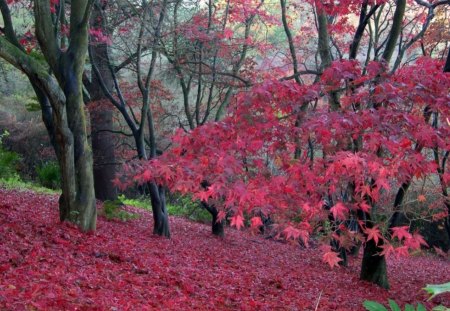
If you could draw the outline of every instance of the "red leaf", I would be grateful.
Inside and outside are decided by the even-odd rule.
[[[378,228],[378,226],[373,227],[375,228],[365,228],[364,231],[367,235],[367,240],[365,241],[369,241],[373,239],[376,245],[378,245],[380,239],[382,239],[382,236]]]
[[[231,226],[237,226],[235,227],[239,230],[242,227],[244,227],[244,218],[240,215],[239,214],[232,217],[231,218]]]
[[[402,226],[400,227],[396,227],[392,228],[393,233],[392,234],[392,239],[396,238],[397,237],[399,241],[403,240],[404,239],[409,239],[412,237],[410,233],[408,232],[409,228],[409,226]]]
[[[339,266],[339,262],[343,260],[340,257],[339,259],[338,253],[332,251],[328,251],[330,252],[327,252],[323,255],[322,260],[326,263],[332,268],[335,266]]]
[[[339,202],[338,201],[330,210],[330,211],[333,215],[334,219],[339,220],[337,219],[343,220],[347,219],[347,218],[346,214],[348,213],[348,209],[343,203]]]
[[[262,226],[263,225],[262,221],[260,217],[253,217],[253,219],[252,217],[250,221],[251,223],[251,228],[258,228]]]

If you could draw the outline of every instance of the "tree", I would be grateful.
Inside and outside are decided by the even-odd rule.
[[[95,73],[91,70],[90,80],[84,78],[84,83],[89,93],[90,98],[88,104],[90,115],[91,135],[94,165],[93,168],[96,198],[103,201],[108,200],[115,200],[117,197],[117,192],[113,182],[116,172],[116,163],[114,137],[113,130],[113,110],[111,106],[106,103],[108,100],[101,88],[100,84]],[[104,16],[104,12],[107,8],[108,2],[95,1],[90,20],[90,43],[91,58],[95,63],[103,78],[104,83],[108,90],[111,90],[114,86],[113,78],[110,72],[107,60],[108,39],[113,31],[106,28],[107,23],[103,20]]]
[[[229,14],[230,2],[221,11],[210,1],[206,9],[198,9],[177,0],[173,5],[161,3],[148,4],[147,12],[142,6],[131,7],[133,15],[128,18],[128,28],[116,23],[115,40],[121,44],[112,44],[104,58],[108,64],[109,72],[101,73],[99,62],[91,57],[91,62],[100,82],[109,99],[120,112],[126,123],[127,131],[133,137],[139,159],[153,158],[162,152],[163,146],[156,146],[163,136],[158,126],[162,118],[172,119],[174,125],[178,125],[184,129],[191,129],[202,125],[220,111],[225,111],[233,93],[240,85],[247,85],[247,81],[239,75],[239,69],[246,68],[247,54],[250,49],[250,30],[258,11],[243,14],[237,9],[233,14]],[[152,78],[157,74],[170,76],[165,80],[175,79],[180,89],[182,106],[179,110],[175,105],[158,107],[163,87],[163,82]],[[149,74],[147,96],[137,78],[135,83],[121,79],[118,74],[138,76],[145,69]],[[213,206],[202,204],[213,216],[213,232],[221,235],[223,231],[222,224],[216,222],[217,212]],[[159,25],[155,13],[161,6],[165,6],[163,19]],[[237,29],[244,26],[244,34],[233,36],[232,26]],[[106,83],[110,73],[115,84],[113,89],[108,89]],[[114,12],[109,12],[110,24],[114,21]],[[150,193],[153,202],[160,202],[154,195]],[[146,23],[155,23],[154,29],[150,29]],[[160,66],[157,66],[157,57],[161,57]],[[104,23],[107,19],[106,14],[101,18]],[[145,25],[142,19],[147,19]],[[130,19],[136,23],[130,24]],[[149,97],[147,104],[145,98]]]
[[[34,1],[34,8],[35,30],[39,48],[38,56],[41,51],[43,60],[37,59],[34,55],[25,51],[16,38],[10,12],[10,6],[15,5],[1,0],[2,13],[5,24],[4,35],[0,37],[0,56],[26,74],[35,87],[39,95],[46,97],[50,103],[51,107],[44,107],[52,110],[52,120],[45,123],[52,123],[54,130],[55,149],[62,175],[62,194],[59,201],[60,217],[62,221],[66,220],[76,223],[82,231],[96,230],[96,211],[92,167],[92,156],[90,147],[88,143],[84,107],[82,87],[82,78],[88,42],[88,23],[92,3],[87,0],[80,0],[69,4],[68,12],[70,17],[68,22],[65,18],[65,1],[58,4],[48,1]]]
[[[152,83],[157,61],[159,47],[168,5],[168,0],[152,3],[144,1],[141,6],[133,8],[136,13],[134,19],[138,21],[136,31],[135,41],[126,40],[136,50],[126,58],[123,66],[117,66],[121,68],[130,64],[134,66],[137,89],[140,95],[139,116],[135,114],[134,108],[123,94],[112,63],[107,48],[103,52],[103,63],[99,63],[92,48],[90,48],[90,58],[95,76],[105,95],[123,117],[133,138],[138,158],[144,160],[155,158],[157,154],[157,137],[151,102],[153,94]],[[167,208],[166,209],[165,188],[151,181],[145,185],[149,188],[154,221],[154,234],[170,237]],[[150,61],[148,65],[143,54],[145,50],[150,50]],[[108,66],[108,70],[100,71],[99,65]],[[112,90],[107,83],[112,79],[114,86]],[[107,23],[106,18],[102,16],[102,22]],[[147,141],[150,148],[148,153],[146,147]],[[132,33],[127,31],[128,36]],[[103,29],[109,27],[104,25]]]
[[[399,66],[390,71],[388,66],[400,36],[406,1],[397,1],[389,32],[377,47],[380,61],[357,61],[360,36],[369,24],[369,18],[380,18],[375,12],[383,6],[363,4],[350,1],[348,8],[360,8],[360,25],[350,47],[350,60],[332,60],[339,48],[327,34],[331,13],[338,14],[337,8],[319,7],[325,16],[319,18],[318,44],[322,61],[320,77],[312,80],[310,84],[293,83],[275,77],[254,85],[251,91],[238,94],[228,116],[222,122],[208,123],[187,133],[180,131],[174,136],[173,148],[160,157],[142,166],[129,177],[144,182],[151,180],[167,185],[171,190],[192,194],[194,198],[218,207],[220,220],[231,214],[231,224],[239,228],[244,226],[244,218],[248,215],[254,228],[261,225],[260,215],[270,215],[276,222],[279,235],[289,239],[296,238],[307,244],[309,235],[332,215],[335,226],[327,232],[329,237],[338,241],[341,248],[350,248],[357,240],[364,243],[364,256],[360,277],[388,288],[385,256],[392,253],[403,254],[424,244],[420,235],[408,232],[408,226],[387,228],[382,221],[395,212],[395,203],[381,204],[388,200],[391,187],[399,187],[413,178],[422,178],[435,172],[436,164],[424,155],[425,150],[430,151],[437,146],[448,151],[448,137],[446,130],[433,128],[423,116],[426,109],[437,112],[440,117],[439,124],[446,124],[443,116],[447,112],[449,76],[442,73],[442,63],[427,58],[419,59],[415,64]],[[436,215],[446,211],[441,209],[422,211]],[[361,231],[356,233],[348,224],[353,221]],[[305,111],[302,123],[298,122],[298,111]],[[330,203],[327,210],[322,203],[326,197]],[[206,189],[199,183],[206,178],[208,182]],[[393,247],[392,240],[401,243],[399,247]],[[329,254],[323,258],[335,260],[335,256]],[[422,75],[428,77],[425,82]]]

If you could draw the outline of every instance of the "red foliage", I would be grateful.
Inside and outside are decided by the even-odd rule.
[[[337,61],[325,71],[319,82],[312,85],[299,85],[293,82],[268,80],[254,86],[251,91],[239,93],[227,117],[222,122],[208,123],[187,133],[180,130],[173,138],[174,145],[159,158],[128,168],[129,183],[152,181],[168,186],[170,190],[191,195],[195,200],[210,201],[224,214],[231,212],[231,224],[239,228],[243,225],[242,216],[269,215],[278,226],[279,233],[289,238],[300,237],[304,240],[331,214],[335,220],[344,220],[360,211],[369,212],[373,206],[390,217],[393,204],[386,195],[390,190],[395,191],[405,182],[435,174],[436,161],[422,153],[423,148],[449,150],[449,127],[434,128],[424,117],[424,111],[438,112],[441,125],[449,112],[449,98],[450,76],[442,72],[442,63],[428,58],[419,58],[415,64],[405,66],[392,74],[385,71],[383,63],[371,63],[364,76],[357,61]],[[385,245],[395,238],[403,244],[395,248],[386,248],[383,253],[407,254],[407,249],[416,249],[424,244],[421,237],[408,232],[409,228],[396,228],[392,237],[383,230],[385,236],[366,231],[366,239],[383,240]],[[342,108],[332,112],[323,102],[323,95],[342,87],[348,90],[341,96]],[[329,211],[324,208],[324,198],[331,198],[332,203]],[[312,102],[320,102],[317,106],[302,110]],[[204,179],[210,186],[205,190],[201,183]],[[441,212],[442,208],[433,211],[434,216]]]
[[[389,258],[391,290],[387,291],[366,282],[359,281],[357,267],[361,258],[351,262],[349,268],[325,269],[319,258],[319,250],[313,248],[306,250],[294,245],[265,240],[244,231],[228,230],[225,239],[211,237],[209,227],[172,216],[171,223],[173,237],[170,241],[151,235],[150,215],[143,211],[140,219],[127,222],[108,222],[100,218],[98,224],[98,230],[95,234],[83,235],[74,226],[58,223],[57,196],[36,195],[30,192],[14,192],[0,189],[0,309],[13,310],[162,310],[314,310],[320,295],[318,310],[362,310],[363,299],[385,301],[390,297],[403,304],[419,301],[431,308],[435,304],[450,304],[450,295],[437,296],[432,302],[426,302],[426,295],[421,289],[426,283],[441,283],[447,280],[448,261],[432,257]]]

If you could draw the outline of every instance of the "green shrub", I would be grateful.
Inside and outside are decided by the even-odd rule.
[[[49,162],[37,168],[36,171],[40,184],[45,187],[52,189],[56,189],[60,188],[61,184],[61,178],[60,169],[58,164],[54,162]]]
[[[169,215],[174,215],[184,217],[197,222],[206,223],[210,223],[212,219],[211,214],[205,209],[201,206],[199,201],[193,201],[191,197],[184,195],[176,195],[173,199],[171,204],[168,204],[167,207]]]
[[[118,200],[113,200],[115,201],[105,201],[103,204],[104,210],[104,214],[107,220],[117,220],[126,221],[139,218],[139,215],[122,210],[121,207],[123,205],[122,201]]]
[[[9,135],[8,131],[6,131],[2,134],[0,134],[0,178],[4,179],[11,178],[18,176],[17,173],[17,165],[19,164],[20,158],[18,154],[14,152],[4,149],[2,142],[3,138],[7,137]]]

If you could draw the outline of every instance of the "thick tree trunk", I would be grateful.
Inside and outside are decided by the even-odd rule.
[[[41,49],[47,63],[56,77],[57,81],[50,75],[47,67],[23,51],[14,36],[10,34],[8,38],[0,37],[0,56],[26,74],[32,82],[40,101],[44,106],[43,116],[49,131],[53,132],[56,152],[61,171],[62,183],[62,194],[60,198],[60,219],[76,223],[82,231],[96,230],[96,212],[92,168],[92,155],[87,139],[82,90],[82,75],[87,48],[88,33],[87,28],[87,19],[89,15],[89,2],[81,0],[72,3],[70,19],[70,47],[63,52],[58,46],[51,14],[49,1],[35,1],[34,6],[36,35]],[[8,28],[12,30],[12,23],[9,15],[9,11],[4,1],[0,1],[3,16]],[[46,99],[51,104],[52,123],[49,119],[49,109],[46,105]]]
[[[116,161],[114,152],[115,148],[114,143],[114,136],[111,131],[113,130],[113,114],[110,109],[101,107],[100,109],[95,109],[90,112],[91,132],[91,136],[94,164],[93,168],[95,191],[95,197],[99,200],[103,201],[108,200],[115,200],[117,197],[117,190],[113,183],[116,172]]]
[[[397,42],[401,32],[403,19],[405,13],[406,5],[406,0],[396,0],[396,7],[393,18],[392,26],[387,40],[385,49],[383,52],[382,59],[389,63],[397,45]]]
[[[446,64],[445,62],[444,70],[442,71],[446,72],[450,72],[450,48],[447,55]]]
[[[386,257],[378,254],[383,250],[381,247],[384,241],[380,240],[378,246],[375,243],[373,239],[365,243],[364,252],[361,268],[360,279],[365,280],[378,285],[386,289],[389,289],[389,285],[387,275]]]
[[[66,167],[62,169],[62,180],[66,183],[74,183],[74,185],[69,184],[69,193],[64,195],[65,200],[67,195],[69,199],[65,201],[65,208],[69,207],[69,215],[67,220],[74,221],[77,223],[82,231],[96,230],[96,216],[95,193],[94,188],[92,154],[87,138],[86,123],[83,98],[80,85],[81,83],[81,76],[78,82],[72,77],[76,71],[70,69],[65,71],[64,90],[66,97],[67,114],[68,124],[73,139],[71,142],[73,143],[70,154],[64,154],[61,159]],[[70,61],[62,62],[67,69],[73,66]],[[71,215],[74,211],[75,215]]]
[[[112,181],[115,178],[116,168],[115,150],[113,130],[113,108],[102,89],[97,75],[92,72],[91,81],[88,86],[89,91],[93,107],[90,111],[91,137],[93,154],[94,168],[94,176],[95,194],[97,199],[102,201],[109,200],[115,200],[117,197],[117,191]],[[106,88],[111,91],[113,87],[113,78],[109,68],[108,59],[108,47],[106,43],[94,42],[90,49],[91,57],[91,61],[95,62]],[[95,29],[100,29],[105,33],[109,32],[104,28],[105,23],[102,19],[102,11],[104,8],[96,4],[91,15],[91,24]],[[108,103],[95,106],[95,102],[104,101]]]

